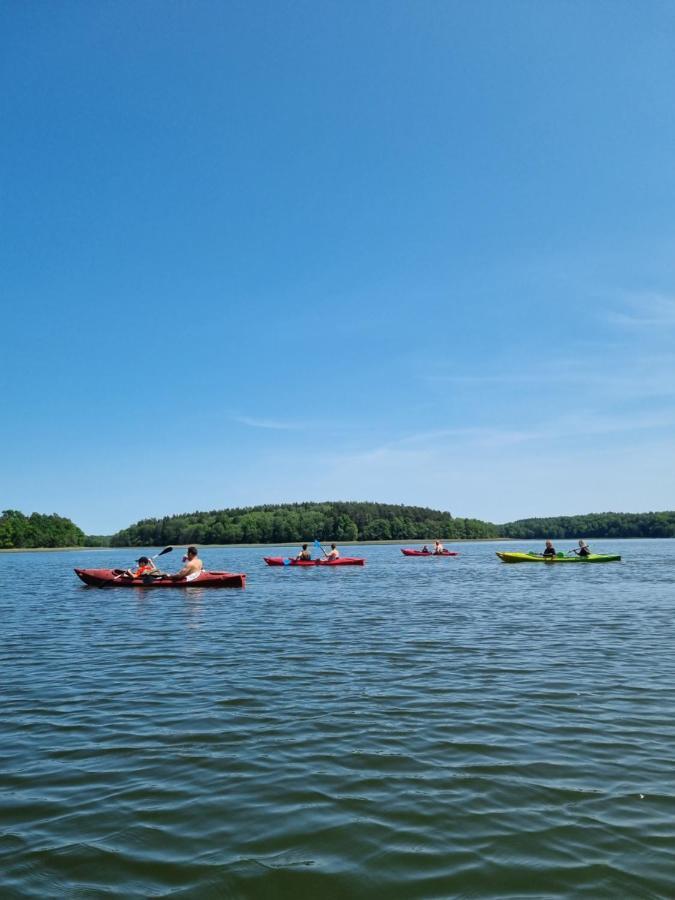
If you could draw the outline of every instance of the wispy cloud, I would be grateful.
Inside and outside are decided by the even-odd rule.
[[[675,428],[675,411],[636,412],[610,416],[591,411],[583,414],[569,414],[541,422],[530,427],[517,428],[483,427],[465,427],[430,430],[411,433],[359,452],[347,454],[350,459],[373,463],[394,456],[415,458],[430,454],[440,449],[487,450],[497,450],[524,444],[545,443],[559,445],[566,440],[574,440],[623,433],[631,433]]]
[[[424,373],[421,377],[431,387],[446,388],[458,391],[480,391],[486,388],[491,390],[539,387],[580,390],[591,396],[620,400],[653,397],[667,397],[675,395],[675,354],[629,350],[624,345],[604,346],[600,348],[589,346],[580,351],[578,356],[543,360],[539,363],[531,362],[528,371],[478,374],[445,374],[441,372]]]
[[[624,310],[611,312],[608,317],[610,323],[621,326],[648,328],[659,327],[667,328],[675,327],[675,297],[658,293],[644,293],[627,300]]]
[[[307,423],[298,422],[260,417],[255,417],[239,415],[231,415],[232,420],[238,423],[252,428],[273,430],[290,431],[302,430],[308,427]]]

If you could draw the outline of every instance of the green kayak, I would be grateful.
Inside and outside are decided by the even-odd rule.
[[[586,557],[576,556],[568,556],[560,552],[555,556],[549,557],[545,557],[539,554],[522,552],[497,552],[497,556],[505,563],[533,562],[550,564],[553,563],[597,563],[617,561],[621,560],[621,555],[610,555],[592,554]]]

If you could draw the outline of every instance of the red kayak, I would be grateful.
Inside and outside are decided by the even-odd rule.
[[[459,556],[458,552],[443,550],[442,552],[438,553],[431,551],[424,551],[413,549],[401,549],[402,554],[406,556],[418,557],[441,556],[452,556],[450,557]]]
[[[180,580],[178,581],[166,578],[130,578],[119,574],[119,570],[103,569],[73,569],[78,577],[87,585],[101,588],[106,586],[123,587],[135,586],[142,587],[226,587],[245,588],[246,575],[223,572],[202,572],[200,576],[190,581]]]
[[[362,566],[366,563],[364,558],[355,558],[341,557],[336,560],[317,559],[315,560],[299,560],[280,557],[263,557],[266,564],[270,566],[283,566],[306,567],[324,566],[328,567],[345,566]]]

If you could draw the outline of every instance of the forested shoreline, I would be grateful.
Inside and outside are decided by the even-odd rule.
[[[675,537],[675,511],[636,513],[593,513],[582,515],[523,519],[499,525],[472,518],[456,518],[447,512],[416,506],[342,501],[338,502],[281,504],[196,512],[141,520],[111,536],[87,535],[69,519],[53,514],[34,513],[27,515],[13,509],[0,513],[0,549],[22,549],[91,546],[138,547],[177,544],[281,544],[314,540],[345,542],[368,541],[427,541],[439,538],[447,541],[481,539],[531,539],[664,538]]]
[[[662,512],[632,513],[593,513],[582,515],[523,519],[497,526],[501,537],[525,539],[626,538],[662,538],[675,537],[675,510]]]
[[[476,519],[455,518],[449,513],[422,507],[362,502],[337,502],[311,503],[307,502],[208,511],[141,521],[113,535],[111,541],[112,546],[137,546],[193,543],[198,544],[281,543],[319,539],[329,541],[425,540],[439,538],[446,540],[499,537],[496,526]]]
[[[56,548],[61,547],[84,546],[87,542],[85,533],[70,520],[55,514],[48,515],[36,513],[27,516],[16,510],[5,510],[0,515],[0,549]]]

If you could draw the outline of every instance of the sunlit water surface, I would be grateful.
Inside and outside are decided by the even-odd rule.
[[[675,541],[595,542],[595,550],[624,554],[621,564],[570,566],[503,565],[489,543],[461,545],[458,559],[407,559],[393,546],[358,548],[368,561],[365,569],[307,570],[266,568],[259,549],[205,549],[207,567],[248,572],[247,590],[97,590],[79,584],[71,568],[128,565],[135,552],[0,553],[0,896],[11,897],[335,898],[558,897],[674,897],[675,888]]]

